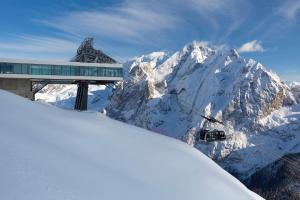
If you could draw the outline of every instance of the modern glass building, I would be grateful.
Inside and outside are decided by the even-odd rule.
[[[52,79],[76,79],[88,80],[121,80],[123,76],[122,65],[120,64],[93,63],[66,62],[40,61],[13,60],[11,59],[0,59],[0,77],[10,77],[14,78],[19,77],[26,77]]]

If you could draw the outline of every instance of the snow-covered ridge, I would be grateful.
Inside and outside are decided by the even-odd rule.
[[[31,200],[38,199],[71,199],[82,200],[105,199],[109,200],[132,199],[167,199],[171,200],[194,199],[260,199],[260,197],[250,191],[237,180],[200,152],[180,141],[154,134],[148,131],[113,120],[96,113],[82,113],[58,109],[51,106],[32,102],[12,94],[0,90],[0,122],[1,126],[0,137],[0,199],[10,200],[15,199]]]

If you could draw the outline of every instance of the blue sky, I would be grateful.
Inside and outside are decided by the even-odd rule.
[[[131,57],[163,50],[172,53],[182,48],[185,44],[195,40],[207,41],[214,45],[225,45],[239,50],[241,55],[247,58],[253,58],[259,61],[269,69],[277,73],[285,80],[292,81],[300,81],[300,0],[149,0],[145,1],[137,0],[56,0],[29,0],[25,1],[9,0],[2,0],[0,10],[0,57],[35,59],[69,60],[74,54],[81,41],[87,36],[93,36],[96,40],[96,47],[101,49],[118,60],[123,61]]]

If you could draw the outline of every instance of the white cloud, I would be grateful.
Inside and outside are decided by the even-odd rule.
[[[44,37],[28,35],[18,35],[13,37],[0,38],[0,56],[11,57],[16,57],[23,56],[33,58],[48,58],[53,57],[62,58],[66,58],[70,59],[72,54],[73,55],[78,47],[78,43],[68,40],[60,38],[52,37]]]
[[[239,48],[238,47],[238,51],[242,53],[245,52],[263,52],[265,51],[262,45],[261,46],[261,41],[254,40],[249,42],[248,42],[244,44]]]
[[[287,20],[294,20],[296,17],[298,13],[299,15],[300,9],[300,0],[284,0],[282,4],[277,11],[277,14],[281,15],[283,17]]]
[[[26,35],[24,36],[17,36],[17,38],[14,38],[15,42],[4,41],[2,40],[0,44],[0,48],[2,49],[19,51],[28,52],[40,52],[59,53],[68,52],[72,50],[76,50],[78,46],[79,45],[74,43],[74,42],[63,39],[52,37],[46,37],[32,36]]]
[[[143,40],[149,36],[154,36],[158,37],[163,32],[175,28],[178,24],[182,22],[180,18],[167,12],[162,11],[163,8],[158,8],[155,10],[144,6],[143,4],[139,3],[134,4],[125,2],[126,3],[113,7],[97,10],[79,11],[71,12],[59,17],[42,20],[36,20],[43,24],[67,33],[78,36],[85,37],[86,35],[101,36],[112,38],[118,38],[119,40],[132,42],[136,41]]]
[[[259,34],[261,39],[262,38],[266,38],[269,40],[274,38],[278,39],[279,37],[283,37],[287,36],[290,32],[290,30],[294,25],[298,18],[299,20],[300,11],[300,0],[282,0],[277,3],[276,2],[275,6],[270,6],[268,13],[265,12],[265,17],[261,18],[256,24],[250,31],[248,31],[247,37],[252,36]]]
[[[121,4],[117,4],[112,7],[90,10],[78,11],[66,13],[60,16],[36,21],[42,24],[72,35],[83,37],[90,35],[95,36],[133,43],[153,43],[170,39],[170,34],[180,34],[188,29],[190,33],[196,33],[200,30],[194,25],[203,22],[206,27],[221,31],[220,26],[225,26],[223,22],[224,16],[229,18],[226,27],[228,34],[235,30],[239,25],[242,18],[242,14],[238,8],[242,4],[237,0],[229,0],[225,2],[222,0],[171,0],[167,1],[155,0],[142,1],[136,0],[124,0]],[[226,35],[222,27],[222,36]]]

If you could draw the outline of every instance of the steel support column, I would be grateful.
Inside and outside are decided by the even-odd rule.
[[[83,111],[87,110],[88,91],[88,82],[81,81],[77,83],[78,89],[77,87],[77,92],[75,106],[75,110]]]

